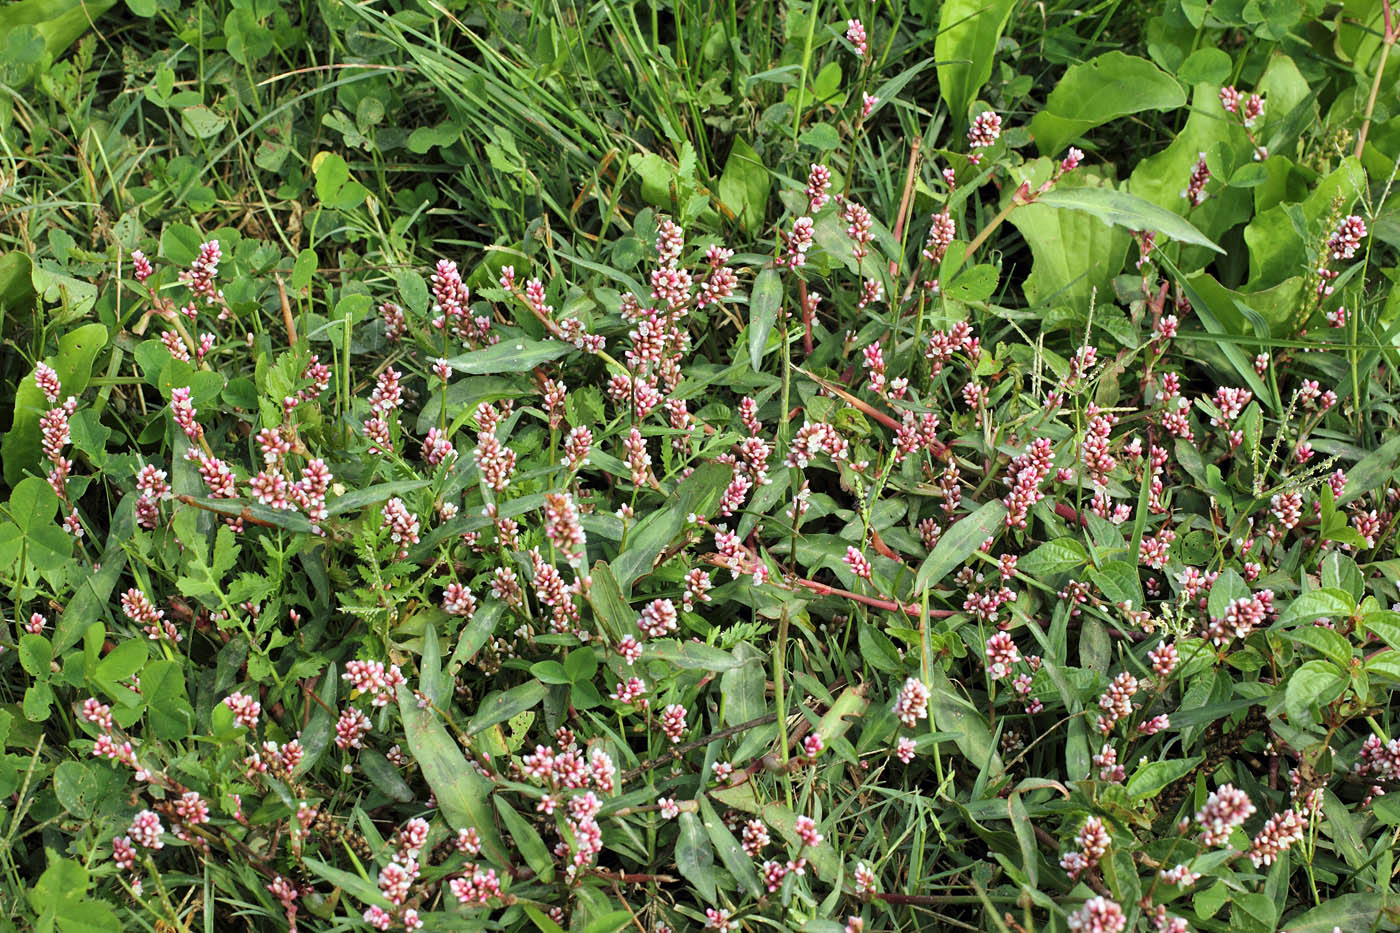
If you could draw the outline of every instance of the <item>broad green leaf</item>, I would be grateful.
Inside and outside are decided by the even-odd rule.
[[[1306,729],[1313,723],[1312,708],[1330,703],[1342,694],[1348,683],[1346,675],[1332,661],[1314,660],[1305,663],[1289,675],[1285,689],[1285,709],[1293,726],[1300,729]]]
[[[1272,900],[1264,894],[1251,892],[1235,896],[1232,900],[1231,913],[1231,929],[1240,933],[1272,933],[1276,930],[1277,910]]]
[[[455,373],[471,375],[524,372],[565,355],[575,349],[572,345],[554,339],[536,340],[519,336],[505,337],[497,344],[450,358],[448,362]]]
[[[508,832],[514,841],[520,854],[542,883],[549,883],[554,878],[554,861],[538,831],[501,796],[494,796],[493,802]]]
[[[1031,272],[1022,284],[1025,296],[1030,305],[1065,305],[1085,309],[1095,291],[1106,297],[1112,279],[1121,269],[1130,241],[1128,232],[1114,227],[1092,214],[1076,210],[1062,210],[1045,203],[1043,195],[1034,202],[1011,211],[1008,221],[1017,228],[1030,247],[1033,260]],[[1063,193],[1113,183],[1088,167],[1082,167],[1062,178],[1056,187]],[[1015,182],[1026,181],[1034,188],[1049,178],[1052,167],[1051,160],[1043,158],[1029,164],[1012,178]]]
[[[902,670],[902,662],[892,641],[872,625],[861,623],[858,634],[858,643],[862,659],[873,668],[888,673],[897,673]]]
[[[781,278],[777,270],[770,267],[761,270],[755,280],[749,299],[750,317],[748,331],[748,341],[750,360],[753,369],[756,373],[761,370],[762,359],[783,298],[783,290]]]
[[[1347,485],[1337,501],[1339,507],[1377,489],[1384,488],[1400,468],[1400,434],[1390,438],[1365,456],[1347,471]],[[1395,290],[1400,295],[1400,289]]]
[[[311,872],[364,903],[379,906],[386,909],[392,909],[392,905],[381,893],[375,883],[370,880],[327,864],[311,857],[306,857],[301,861]]]
[[[1392,648],[1400,652],[1400,613],[1389,610],[1380,610],[1366,613],[1362,618],[1362,629],[1375,635]]]
[[[556,685],[564,685],[572,682],[567,672],[559,662],[547,659],[531,665],[529,671],[531,676],[547,684]]]
[[[769,199],[771,180],[769,173],[753,148],[741,138],[736,136],[717,186],[720,201],[733,212],[743,230],[751,233],[761,226]]]
[[[108,793],[121,783],[121,778],[102,763],[70,760],[59,763],[54,772],[53,783],[55,794],[60,804],[71,813],[81,818],[91,817]]]
[[[732,726],[758,718],[764,714],[766,707],[766,674],[764,665],[767,655],[754,646],[746,642],[740,642],[734,649],[733,654],[739,665],[723,672],[720,678],[720,688],[724,703],[723,711],[725,723]]]
[[[714,867],[714,854],[710,840],[698,816],[694,812],[684,811],[679,816],[679,833],[676,844],[675,853],[677,868],[681,875],[694,886],[702,899],[711,904],[715,903],[716,887]]]
[[[5,482],[13,487],[19,483],[26,469],[38,470],[41,451],[39,420],[52,407],[34,382],[32,369],[15,385],[13,423],[0,444],[0,457],[3,461]],[[61,399],[71,395],[80,397],[90,381],[94,360],[107,344],[108,330],[103,324],[93,323],[71,330],[59,338],[58,353],[45,360],[58,374],[61,384]]]
[[[589,645],[572,650],[564,661],[563,668],[570,683],[577,683],[591,681],[598,669],[598,662],[596,652]]]
[[[855,722],[863,720],[870,704],[864,688],[846,687],[840,695],[818,722],[814,732],[822,737],[826,744],[830,745],[837,739],[842,738]]]
[[[1249,588],[1240,575],[1232,569],[1228,568],[1219,574],[1209,592],[1207,606],[1209,615],[1218,618],[1224,617],[1230,602],[1250,595]]]
[[[972,766],[980,771],[993,775],[1002,773],[1003,765],[986,719],[949,681],[941,669],[936,667],[932,671],[928,686],[931,692],[929,714],[932,726],[936,731],[951,733],[958,748],[969,760]]]
[[[376,485],[352,491],[331,500],[327,506],[327,515],[333,516],[384,502],[393,497],[398,497],[429,485],[429,480],[401,480]]]
[[[637,579],[651,571],[657,558],[682,530],[690,514],[706,514],[732,477],[732,468],[720,463],[707,463],[697,468],[693,474],[678,485],[669,508],[659,509],[646,516],[628,531],[626,547],[612,563],[612,572],[621,591],[626,594]]]
[[[667,661],[679,668],[718,671],[728,671],[737,669],[743,666],[743,662],[736,659],[733,654],[714,646],[691,641],[662,640],[646,643],[643,657]]]
[[[1187,220],[1137,196],[1107,187],[1057,187],[1037,197],[1037,203],[1054,208],[1081,211],[1092,215],[1109,224],[1134,231],[1158,231],[1179,242],[1205,247],[1219,253],[1225,252],[1201,233]]]
[[[21,0],[0,9],[0,28],[5,34],[25,25],[32,25],[43,39],[46,53],[56,58],[84,33],[115,4],[115,0]]]
[[[1068,143],[1093,128],[1125,115],[1148,110],[1173,110],[1185,104],[1186,98],[1178,81],[1148,60],[1113,51],[1087,61],[1071,65],[1050,94],[1044,106],[1030,122],[1030,131],[1043,155],[1055,155]]]
[[[597,618],[614,642],[633,632],[638,615],[630,609],[608,564],[598,561],[591,570],[592,583],[586,596]]]
[[[543,684],[538,681],[532,680],[506,691],[489,695],[480,705],[466,730],[467,735],[474,735],[496,724],[511,718],[539,704],[544,698],[546,690]]]
[[[1326,588],[1307,591],[1293,599],[1282,612],[1276,624],[1278,628],[1284,629],[1303,624],[1325,617],[1335,621],[1349,617],[1355,608],[1355,604],[1348,593],[1337,589]]]
[[[1330,629],[1309,625],[1299,627],[1283,632],[1284,637],[1299,644],[1306,645],[1344,668],[1349,668],[1353,652],[1350,644],[1345,637]]]
[[[959,566],[980,547],[985,540],[1001,528],[1006,514],[1006,509],[1000,500],[992,500],[982,505],[974,512],[950,526],[939,539],[933,550],[919,568],[914,585],[914,594],[921,594],[928,588],[936,584]]]
[[[1270,333],[1288,333],[1304,291],[1304,277],[1300,275],[1291,277],[1269,288],[1250,292],[1235,291],[1224,287],[1210,274],[1202,272],[1189,277],[1190,282],[1228,332],[1252,337],[1257,333],[1248,312],[1255,314],[1268,325]]]
[[[198,139],[207,141],[219,135],[228,123],[228,118],[201,104],[187,107],[181,109],[181,119],[184,129]]]
[[[1083,544],[1074,538],[1062,537],[1041,544],[1028,554],[1020,558],[1017,563],[1017,570],[1035,579],[1067,572],[1081,566],[1087,562],[1088,556]]]
[[[1280,204],[1259,214],[1245,227],[1244,236],[1250,255],[1250,272],[1246,290],[1257,291],[1278,284],[1308,267],[1308,239],[1323,240],[1331,231],[1323,228],[1338,204],[1345,213],[1365,187],[1365,173],[1358,159],[1349,156],[1339,167],[1316,183],[1309,195],[1296,205]],[[1309,238],[1299,231],[1291,214],[1295,208]]]
[[[372,749],[362,749],[358,756],[358,762],[364,773],[376,787],[389,798],[403,804],[415,799],[414,793],[393,764],[379,751]]]
[[[1201,755],[1189,758],[1150,762],[1139,767],[1128,780],[1126,787],[1128,795],[1136,801],[1152,797],[1171,784],[1192,771],[1201,760]]]
[[[1125,561],[1109,561],[1089,572],[1090,579],[1105,597],[1116,606],[1126,603],[1134,611],[1141,611],[1145,604],[1139,573],[1135,566]]]
[[[1292,933],[1330,933],[1338,927],[1345,931],[1371,930],[1376,927],[1383,904],[1382,899],[1373,893],[1338,894],[1330,897],[1318,906],[1294,915],[1284,921],[1283,928]]]
[[[52,658],[52,647],[46,637],[36,634],[24,634],[20,639],[18,654],[21,666],[31,677],[46,681],[50,675],[50,662]]]
[[[699,800],[701,821],[723,865],[751,896],[756,898],[762,896],[762,886],[753,864],[753,860],[742,848],[716,812],[708,797],[702,795]]]
[[[991,75],[998,41],[1016,6],[1015,0],[948,0],[942,5],[934,52],[940,93],[956,123],[960,125],[967,119],[969,107],[979,91]]]
[[[461,751],[440,720],[436,712],[430,708],[420,708],[412,690],[402,686],[399,690],[399,708],[407,744],[425,780],[436,796],[443,817],[454,830],[475,826],[485,850],[498,865],[508,865],[511,860],[496,830],[492,812],[487,802],[494,786],[492,782],[468,765]]]
[[[194,714],[187,698],[184,673],[179,663],[174,661],[159,660],[147,663],[140,675],[141,691],[146,700],[146,715],[153,734],[158,738],[170,741],[180,740],[189,736],[193,728]]]
[[[143,637],[130,637],[117,644],[97,665],[93,679],[100,684],[107,685],[126,680],[142,668],[148,656],[148,641]]]
[[[633,912],[627,909],[617,909],[597,916],[590,920],[579,933],[618,933],[632,924],[634,917]]]

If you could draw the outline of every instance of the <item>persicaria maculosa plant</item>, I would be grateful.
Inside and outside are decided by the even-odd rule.
[[[1300,235],[1297,296],[1275,341],[1219,334],[1220,283],[1181,273],[1230,190],[1217,174],[1221,151],[1186,153],[1176,214],[1111,184],[1111,170],[1073,144],[1029,159],[1027,127],[979,101],[912,152],[896,213],[878,217],[852,183],[862,133],[883,101],[860,86],[839,110],[840,147],[788,176],[754,243],[645,207],[626,222],[647,261],[618,269],[539,249],[439,259],[433,268],[349,288],[273,270],[254,282],[220,237],[120,258],[120,332],[94,324],[33,370],[16,399],[34,415],[5,456],[14,480],[0,541],[20,702],[0,714],[0,735],[25,736],[34,757],[0,764],[15,831],[55,854],[36,891],[76,888],[35,915],[185,928],[192,899],[241,899],[268,929],[682,930],[991,928],[1025,930],[1347,929],[1347,917],[1391,917],[1393,861],[1400,751],[1390,694],[1400,677],[1395,468],[1392,407],[1363,408],[1345,381],[1376,311],[1364,292],[1376,224],[1373,204],[1339,193]],[[1004,236],[1064,214],[1097,221],[1134,264],[1088,292],[1071,340],[1037,338],[1035,316],[1001,306]],[[1270,160],[1270,97],[1223,84],[1210,110],[1249,160]],[[861,76],[875,67],[879,39],[856,18],[832,29]],[[125,409],[88,383],[103,347]],[[36,784],[52,785],[55,807],[23,814]],[[228,865],[218,894],[202,880],[211,864]],[[1375,378],[1392,391],[1389,349]]]

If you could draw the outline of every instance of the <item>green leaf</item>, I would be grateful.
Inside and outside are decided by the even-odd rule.
[[[228,118],[201,104],[180,109],[182,123],[187,132],[201,140],[208,140],[218,135],[228,123]]]
[[[559,662],[551,660],[544,660],[531,665],[529,669],[531,675],[544,683],[554,685],[563,685],[572,683],[567,672]]]
[[[841,138],[838,131],[830,123],[818,122],[807,127],[798,138],[799,143],[821,151],[830,151],[839,148],[841,143]]]
[[[358,757],[358,761],[365,774],[378,789],[391,799],[405,804],[415,798],[413,791],[399,773],[396,767],[381,753],[373,749],[361,749]]]
[[[899,673],[902,669],[902,662],[892,641],[872,625],[861,623],[858,634],[858,642],[862,659],[871,666],[887,673]]]
[[[1100,295],[1107,295],[1112,279],[1120,270],[1130,242],[1128,234],[1087,213],[1058,209],[1045,204],[1043,196],[1032,203],[1012,211],[1008,219],[1030,246],[1033,259],[1032,270],[1022,286],[1026,299],[1031,305],[1056,304],[1086,307],[1096,288]],[[1062,178],[1056,188],[1077,191],[1086,186],[1112,184],[1087,165]],[[1014,181],[1026,181],[1034,189],[1050,177],[1052,166],[1049,159],[1040,159],[1012,177]]]
[[[409,749],[417,763],[424,779],[435,794],[443,817],[453,829],[475,827],[487,853],[501,866],[509,864],[510,858],[496,830],[488,800],[494,786],[491,781],[469,766],[457,745],[431,708],[420,708],[412,691],[404,687],[399,690],[399,708]]]
[[[50,675],[50,664],[52,657],[52,648],[47,638],[37,634],[23,634],[19,644],[19,656],[21,667],[32,677],[46,681]]]
[[[720,678],[720,690],[724,700],[723,710],[725,723],[732,726],[758,718],[764,714],[766,707],[766,675],[764,663],[768,656],[754,646],[746,642],[742,642],[734,647],[734,657],[741,662],[738,667],[723,672]]]
[[[1377,448],[1366,455],[1347,471],[1347,484],[1341,496],[1337,501],[1338,506],[1352,501],[1374,490],[1384,488],[1400,468],[1400,434],[1387,440]]]
[[[762,270],[755,279],[749,300],[750,318],[748,333],[748,342],[751,366],[755,372],[761,371],[761,364],[774,323],[783,298],[782,280],[776,268],[769,267]]]
[[[506,691],[492,694],[480,704],[466,731],[467,736],[475,735],[496,724],[511,718],[539,704],[544,698],[546,691],[542,683],[533,680]]]
[[[1400,613],[1389,610],[1381,610],[1366,613],[1362,618],[1361,626],[1364,631],[1370,632],[1383,641],[1392,648],[1400,652]]]
[[[1157,231],[1185,244],[1202,246],[1218,253],[1225,252],[1183,218],[1135,195],[1105,187],[1057,187],[1038,197],[1036,203],[1053,208],[1080,211],[1090,214],[1109,224],[1136,231]]]
[[[70,760],[59,763],[54,772],[53,783],[55,794],[60,804],[69,812],[81,818],[90,818],[114,788],[121,783],[120,777],[103,764],[96,762],[86,762]]]
[[[959,749],[979,771],[995,775],[1004,769],[986,718],[950,683],[941,669],[936,667],[931,670],[928,686],[931,693],[929,712],[932,727],[937,731],[951,733]]]
[[[1373,893],[1358,893],[1332,896],[1318,906],[1295,915],[1284,921],[1283,927],[1291,933],[1331,933],[1335,927],[1350,931],[1368,930],[1376,928],[1383,905],[1382,899]]]
[[[553,339],[537,340],[521,337],[503,337],[500,342],[490,347],[465,353],[449,359],[448,363],[455,373],[473,375],[524,372],[561,357],[575,349],[572,345]]]
[[[1178,70],[1177,78],[1190,87],[1202,82],[1217,88],[1227,83],[1232,67],[1230,56],[1224,50],[1212,46],[1198,49],[1186,58]]]
[[[84,898],[76,901],[61,901],[55,907],[55,917],[60,933],[111,933],[122,928],[122,924],[111,907],[105,901],[94,898]]]
[[[980,547],[985,539],[1001,528],[1007,511],[1000,500],[992,500],[979,507],[977,511],[955,523],[946,530],[919,569],[915,579],[914,592],[919,595],[928,588],[936,584],[960,565]]]
[[[131,637],[119,643],[97,664],[94,674],[94,680],[101,685],[112,685],[129,678],[142,668],[148,656],[147,640],[142,637]]]
[[[697,889],[697,893],[708,903],[715,904],[716,886],[714,867],[714,853],[708,836],[696,813],[686,811],[679,814],[679,831],[675,851],[675,856],[678,872]]]
[[[1130,608],[1135,611],[1141,611],[1145,604],[1138,571],[1135,566],[1124,561],[1109,561],[1089,572],[1090,579],[1105,597],[1116,606],[1125,603],[1130,604]]]
[[[699,801],[701,814],[701,821],[722,864],[753,898],[762,896],[762,886],[753,865],[753,860],[742,848],[718,815],[707,796],[701,796]]]
[[[62,902],[78,900],[86,894],[90,881],[89,873],[79,862],[66,859],[54,858],[51,852],[48,866],[32,889],[26,892],[32,907],[37,911],[41,911],[44,906]]]
[[[1203,756],[1195,756],[1191,758],[1150,762],[1139,767],[1127,782],[1126,789],[1129,796],[1135,800],[1140,800],[1152,797],[1171,784],[1192,771],[1201,760]]]
[[[591,681],[598,669],[598,662],[596,653],[592,647],[584,646],[570,652],[564,661],[563,668],[570,683],[578,683]]]
[[[1088,556],[1083,544],[1074,538],[1062,537],[1045,542],[1017,561],[1017,570],[1033,578],[1038,579],[1074,570],[1087,562]]]
[[[1234,570],[1228,568],[1220,573],[1210,590],[1208,597],[1207,608],[1210,616],[1218,618],[1224,617],[1230,603],[1237,599],[1249,597],[1250,592],[1242,577]]]
[[[661,640],[647,643],[644,647],[644,657],[666,661],[678,667],[686,669],[721,671],[735,670],[744,664],[731,654],[717,647],[694,641]]]
[[[32,25],[44,41],[44,50],[55,59],[75,41],[92,27],[93,23],[114,5],[115,0],[21,0],[21,2],[7,4],[0,12],[0,31],[8,33],[26,25]]]
[[[332,500],[327,507],[328,516],[334,516],[371,505],[376,505],[393,497],[398,497],[429,485],[430,480],[403,480],[383,483],[349,492]]]
[[[970,104],[991,75],[998,41],[1016,5],[1015,0],[947,0],[942,6],[934,51],[940,93],[956,123],[961,124],[967,117]]]
[[[0,443],[0,458],[3,462],[5,482],[13,487],[20,482],[26,469],[38,469],[41,455],[39,419],[52,407],[34,382],[32,369],[14,388],[13,424]],[[80,396],[88,384],[96,357],[107,345],[108,330],[103,324],[93,323],[71,330],[60,337],[57,353],[45,361],[55,369],[60,379],[62,397]]]
[[[1347,591],[1331,588],[1324,588],[1309,591],[1301,594],[1292,600],[1283,611],[1275,625],[1279,628],[1289,628],[1314,621],[1323,617],[1336,621],[1349,617],[1355,611],[1355,603]]]
[[[148,662],[140,675],[141,692],[146,701],[146,714],[152,733],[158,738],[173,742],[188,737],[192,730],[194,719],[193,711],[188,701],[183,670],[178,662],[162,660]]]
[[[1311,648],[1344,668],[1349,668],[1353,652],[1350,644],[1345,637],[1330,629],[1309,625],[1282,632],[1285,638]]]
[[[502,796],[493,797],[495,807],[525,862],[536,874],[541,883],[550,883],[554,876],[554,861],[537,830],[523,817],[511,807]]]
[[[1113,51],[1087,61],[1071,65],[1050,94],[1043,108],[1030,122],[1030,131],[1043,155],[1054,155],[1070,142],[1091,129],[1122,116],[1148,110],[1171,110],[1185,105],[1186,99],[1179,82],[1148,60]]]
[[[612,563],[612,571],[621,591],[627,593],[635,580],[651,571],[658,556],[683,529],[690,514],[706,514],[732,476],[732,467],[717,463],[708,463],[697,468],[693,474],[677,486],[670,508],[657,510],[648,515],[628,532],[627,546]]]
[[[316,273],[318,258],[314,249],[306,248],[298,253],[291,276],[291,285],[294,290],[299,290],[309,287]]]
[[[720,201],[733,212],[743,230],[752,233],[762,225],[771,187],[771,177],[755,150],[740,137],[736,136],[717,186]]]
[[[1348,684],[1347,676],[1332,661],[1314,660],[1303,664],[1289,676],[1285,689],[1285,709],[1293,726],[1300,729],[1308,728],[1314,721],[1311,712],[1315,706],[1326,705],[1341,696]]]
[[[582,928],[581,933],[617,933],[630,925],[633,920],[633,913],[625,908],[611,911],[593,918]]]
[[[1298,273],[1299,269],[1308,265],[1308,239],[1325,238],[1330,231],[1322,229],[1334,209],[1346,212],[1366,185],[1365,171],[1356,157],[1348,157],[1331,173],[1316,183],[1306,198],[1297,204],[1280,204],[1260,213],[1245,227],[1244,236],[1250,255],[1250,272],[1246,290],[1255,291],[1275,285]],[[1301,220],[1302,231],[1294,220]]]
[[[364,903],[392,910],[392,906],[373,882],[356,874],[339,869],[311,857],[304,857],[302,862],[311,872]]]
[[[998,267],[988,264],[978,264],[970,267],[964,267],[942,286],[942,293],[949,299],[964,302],[978,302],[987,300],[995,293],[999,277]]]

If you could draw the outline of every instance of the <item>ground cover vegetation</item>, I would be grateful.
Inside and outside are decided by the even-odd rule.
[[[1396,928],[1400,782],[1400,462],[1397,160],[1400,156],[1400,11],[1372,0],[677,2],[22,1],[0,9],[0,616],[0,928],[48,930],[639,930],[1357,931]]]

